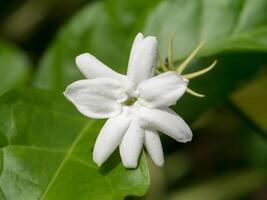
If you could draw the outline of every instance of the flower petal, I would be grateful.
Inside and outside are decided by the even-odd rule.
[[[131,63],[133,58],[134,58],[134,56],[138,50],[139,46],[141,45],[144,38],[143,34],[142,33],[138,33],[136,36],[132,46],[132,48],[130,54],[129,61],[128,65],[129,64]]]
[[[114,117],[109,118],[101,130],[100,133],[97,138],[96,142],[94,146],[93,155],[93,159],[95,163],[99,166],[101,166],[106,160],[114,151],[118,146],[120,144],[123,137],[129,126],[131,119],[131,115],[128,109],[124,109],[124,111],[120,114]]]
[[[114,71],[110,68],[104,64],[95,57],[87,52],[76,57],[76,64],[80,70],[86,78],[91,79],[105,77],[109,77],[120,81],[126,79],[126,76],[125,76]]]
[[[88,117],[93,118],[105,118],[110,117],[116,115],[120,113],[122,108],[120,102],[121,102],[127,99],[127,95],[124,93],[120,83],[110,78],[97,78],[99,79],[83,80],[77,81],[68,86],[63,94],[67,97],[67,99],[71,101],[81,113]]]
[[[146,129],[155,129],[160,131],[164,133],[178,141],[184,143],[192,140],[192,133],[190,129],[183,119],[170,109],[168,108],[155,109],[151,108],[146,108],[146,107],[135,104],[135,106],[134,113],[139,117],[143,127]]]
[[[164,158],[163,151],[159,135],[158,135],[157,131],[149,130],[145,130],[145,138],[144,143],[147,150],[155,164],[161,167],[164,163]]]
[[[156,38],[151,36],[147,37],[143,40],[142,37],[137,35],[134,44],[132,48],[131,55],[129,61],[127,75],[127,77],[131,80],[137,85],[142,81],[152,76],[154,72],[154,68],[156,64],[157,60],[157,42]]]
[[[176,104],[177,100],[186,92],[188,81],[185,79],[180,75],[178,73],[169,71],[141,82],[137,89],[140,94],[139,98],[140,96],[139,102],[143,105],[154,108],[157,107],[170,106]]]
[[[141,128],[139,123],[137,120],[133,119],[120,145],[120,153],[121,157],[124,167],[129,168],[136,168],[137,166],[139,156],[142,149],[143,144],[144,140],[144,129]]]

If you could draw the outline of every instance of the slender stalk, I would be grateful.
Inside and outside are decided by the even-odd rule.
[[[204,42],[201,42],[196,48],[187,58],[176,70],[180,75],[188,65],[190,63],[197,53],[201,48],[203,46]]]
[[[198,97],[202,98],[206,96],[203,94],[198,93],[194,91],[191,89],[187,88],[187,92],[192,95]]]
[[[164,72],[168,71],[168,70],[163,61],[163,60],[159,54],[158,55],[158,59],[160,67],[160,69],[161,67]]]
[[[169,37],[168,46],[168,66],[171,67],[173,66],[173,42],[175,34],[176,33],[172,32]]]
[[[203,69],[196,72],[191,73],[187,74],[184,74],[183,77],[185,77],[187,79],[192,79],[196,77],[200,76],[208,72],[212,69],[213,69],[217,62],[217,60],[215,60],[211,65],[206,68]]]

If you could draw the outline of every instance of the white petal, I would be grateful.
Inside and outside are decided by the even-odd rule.
[[[138,38],[140,37],[140,39],[136,39],[132,48],[133,48],[129,61],[127,75],[127,77],[131,80],[137,85],[142,81],[153,76],[154,70],[157,60],[157,42],[156,38],[151,36],[147,37],[141,41],[141,36],[137,36]]]
[[[141,128],[139,123],[138,121],[133,119],[124,137],[123,138],[122,142],[120,145],[120,153],[121,157],[124,167],[129,168],[136,168],[137,166],[139,156],[141,152],[144,140],[144,129]]]
[[[132,47],[130,54],[129,61],[128,65],[130,65],[130,62],[131,64],[133,57],[134,59],[134,56],[138,50],[138,49],[144,38],[143,34],[142,33],[138,33],[136,36],[134,41]]]
[[[167,107],[176,104],[176,102],[185,92],[187,88],[188,81],[182,77],[182,76],[175,72],[169,71],[141,82],[137,89],[139,91],[140,95],[140,101],[139,101],[141,104],[146,106],[155,108],[156,107],[161,107],[165,106]]]
[[[126,79],[126,76],[120,74],[114,71],[110,68],[104,64],[95,57],[87,52],[76,57],[76,64],[80,70],[86,78],[91,79],[105,77],[109,77],[120,81]]]
[[[108,119],[106,122],[97,138],[96,142],[94,146],[93,155],[93,159],[95,163],[99,166],[101,166],[106,160],[114,151],[118,146],[120,144],[123,137],[129,126],[131,119],[131,115],[129,111],[130,110],[124,110],[122,113],[114,117]]]
[[[97,78],[99,79],[83,80],[77,81],[68,86],[65,91],[64,94],[76,107],[81,113],[88,117],[93,118],[105,118],[110,117],[116,115],[120,113],[122,108],[120,102],[124,101],[127,97],[122,88],[120,83],[110,78]]]
[[[161,167],[164,163],[164,158],[163,151],[159,135],[158,135],[157,131],[147,130],[145,130],[145,138],[144,143],[147,150],[155,164]]]
[[[136,103],[134,113],[139,117],[143,127],[146,129],[158,130],[166,134],[171,137],[180,142],[186,142],[191,141],[192,137],[192,133],[190,129],[183,119],[170,109],[168,108],[155,109],[151,108],[147,108],[143,106],[139,106]]]

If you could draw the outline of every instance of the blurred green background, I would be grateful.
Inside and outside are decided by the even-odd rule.
[[[165,200],[267,200],[267,58],[267,0],[116,0],[96,1],[74,0],[67,1],[59,0],[1,0],[0,7],[0,94],[21,86],[48,89],[60,94],[68,84],[82,77],[74,65],[75,56],[84,52],[90,52],[109,66],[122,73],[126,71],[129,51],[135,35],[140,31],[147,35],[154,35],[158,36],[160,56],[166,57],[169,33],[175,32],[174,49],[174,57],[177,63],[181,62],[201,41],[205,41],[205,45],[189,68],[187,72],[199,70],[217,58],[218,64],[211,72],[192,81],[190,87],[206,95],[206,98],[197,98],[186,94],[173,109],[191,125],[194,135],[193,142],[181,144],[162,135],[162,139],[166,162],[164,168],[158,168],[147,158],[150,171],[150,184],[148,192],[142,197],[131,196],[126,199]],[[16,183],[16,178],[8,183],[1,176],[1,185],[0,199],[39,199],[29,195],[15,198],[11,195],[20,194],[9,189],[10,198],[4,192],[7,185],[12,188]],[[7,146],[2,135],[6,135],[4,127],[8,119],[2,113],[1,118],[0,144],[3,148]],[[43,199],[74,199],[72,198],[50,196]],[[80,197],[78,192],[75,199],[90,199],[90,197]],[[24,139],[19,139],[15,142],[23,144]],[[13,102],[11,94],[8,101]],[[24,99],[28,98],[26,93]]]

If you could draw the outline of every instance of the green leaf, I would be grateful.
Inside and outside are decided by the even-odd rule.
[[[15,87],[25,83],[29,80],[30,74],[31,66],[26,56],[18,49],[14,46],[8,43],[1,40],[0,41],[0,72],[1,76],[0,81],[0,95],[1,95],[7,91]]]
[[[145,159],[142,155],[138,168],[134,170],[127,170],[123,167],[119,158],[118,153],[116,153],[99,169],[92,160],[92,151],[95,140],[103,124],[103,121],[90,120],[83,117],[65,99],[62,95],[54,94],[45,91],[22,88],[11,92],[3,96],[0,101],[0,199],[32,200],[39,199],[47,200],[58,199],[70,200],[77,199],[94,199],[99,200],[112,199],[117,200],[122,199],[127,195],[143,195],[146,191],[149,184],[149,176]]]
[[[78,70],[75,64],[75,57],[80,54],[85,52],[89,52],[95,56],[104,63],[111,67],[118,72],[125,73],[126,71],[128,60],[128,55],[130,52],[131,44],[137,32],[134,30],[136,25],[141,26],[142,20],[146,15],[146,11],[152,6],[147,2],[154,2],[151,0],[145,0],[146,4],[142,4],[142,10],[144,14],[140,14],[140,0],[139,5],[132,2],[130,7],[125,1],[114,1],[98,2],[92,3],[83,9],[62,29],[57,38],[45,54],[40,63],[39,70],[34,82],[35,87],[48,88],[63,91],[67,85],[76,80],[84,78]],[[114,7],[110,7],[111,3]],[[120,15],[126,16],[125,18]]]
[[[134,1],[116,0],[104,0],[104,5],[107,11],[110,15],[113,23],[116,23],[116,25],[124,29],[124,28],[128,30],[128,34],[133,35],[129,31],[136,28],[138,27],[132,27],[136,25],[138,26],[137,22],[142,23],[143,25],[144,20],[151,9],[155,7],[160,0],[138,0]],[[139,11],[142,10],[142,12]]]
[[[232,51],[244,50],[259,51],[267,51],[267,38],[266,34],[267,30],[267,13],[265,12],[267,8],[267,2],[264,0],[238,0],[234,1],[230,0],[198,0],[200,1],[190,0],[186,1],[180,0],[173,0],[171,1],[162,1],[148,18],[145,27],[144,32],[148,34],[152,33],[157,36],[160,44],[160,52],[165,55],[167,51],[167,44],[170,32],[175,32],[174,51],[175,58],[180,59],[186,57],[195,47],[199,45],[202,40],[206,43],[200,54],[208,56],[225,50]]]
[[[159,50],[161,55],[166,56],[167,50],[168,39],[171,32],[175,32],[174,45],[174,59],[181,61],[199,45],[201,41],[205,41],[204,48],[200,51],[199,56],[186,72],[199,70],[199,69],[209,65],[216,59],[218,63],[213,70],[204,76],[190,81],[189,87],[197,91],[206,95],[206,97],[202,99],[187,95],[176,105],[175,110],[188,120],[193,120],[206,110],[225,101],[230,93],[243,82],[250,79],[267,61],[266,57],[267,45],[267,14],[265,11],[267,8],[267,2],[264,0],[238,0],[234,1],[230,0],[190,0],[186,1],[180,0],[174,0],[170,1],[162,1],[148,17],[143,31],[147,34],[152,34],[157,36],[159,41]]]

